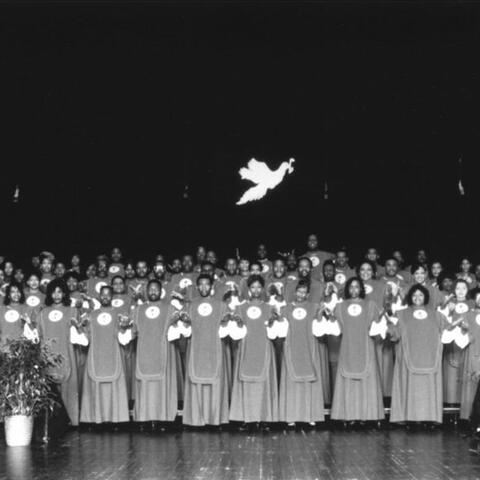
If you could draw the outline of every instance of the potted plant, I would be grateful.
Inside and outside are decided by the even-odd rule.
[[[57,403],[52,392],[53,377],[50,372],[60,364],[61,355],[53,354],[48,343],[36,343],[24,337],[7,340],[5,344],[0,347],[0,418],[4,419],[6,442],[8,446],[24,446],[30,444],[33,430],[33,418],[41,412],[52,411]]]

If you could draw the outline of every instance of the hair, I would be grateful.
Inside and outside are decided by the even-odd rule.
[[[345,285],[344,293],[345,297],[345,299],[350,299],[351,295],[349,290],[351,285],[354,281],[358,282],[360,286],[360,291],[359,298],[364,299],[366,295],[364,284],[361,278],[356,276],[355,276],[348,279]]]
[[[198,286],[201,280],[204,279],[208,279],[210,283],[210,285],[213,285],[213,279],[211,275],[203,273],[202,273],[197,277],[196,284]]]
[[[247,284],[248,288],[250,288],[253,283],[258,282],[261,284],[262,288],[266,287],[265,286],[265,282],[264,278],[261,275],[255,274],[248,277]]]
[[[428,272],[428,268],[423,265],[419,263],[415,263],[411,265],[410,272],[412,275],[420,268],[422,268],[427,274]]]
[[[424,296],[424,305],[427,306],[430,300],[430,294],[427,288],[419,284],[414,284],[409,290],[406,296],[406,302],[408,306],[412,306],[413,304],[413,295],[416,291],[420,291]]]
[[[468,282],[465,280],[460,278],[456,278],[454,281],[453,286],[453,290],[454,292],[458,284],[463,283],[467,288],[467,293],[469,289],[469,287]],[[468,292],[467,295],[468,297]]]
[[[303,287],[307,288],[307,292],[310,292],[310,282],[306,279],[300,279],[297,284],[296,286],[296,290]]]
[[[125,280],[123,276],[119,275],[116,275],[112,277],[110,284],[113,285],[113,282],[117,279],[121,279],[124,283],[125,281]]]
[[[369,260],[363,260],[358,266],[356,270],[357,272],[357,276],[360,277],[360,270],[363,265],[367,264],[371,267],[372,271],[372,277],[375,277],[377,272],[377,269],[375,264]]]
[[[53,300],[52,295],[56,288],[58,288],[62,291],[63,295],[62,304],[65,306],[70,306],[71,302],[70,301],[70,293],[68,290],[66,283],[63,279],[55,279],[48,283],[46,290],[45,305],[50,307],[54,303]]]
[[[159,286],[161,292],[162,290],[162,285],[161,281],[155,278],[151,279],[147,282],[146,290],[147,289],[148,291],[149,286],[153,284],[155,284]],[[123,280],[123,277],[119,277],[122,278]],[[114,278],[116,278],[115,276]],[[113,279],[112,280],[113,282]]]
[[[100,294],[101,292],[101,291],[105,289],[109,290],[111,295],[113,296],[113,288],[109,285],[103,285],[100,289]]]
[[[385,259],[384,263],[386,266],[386,263],[390,261],[394,261],[397,265],[397,266],[401,266],[399,265],[399,261],[395,258],[396,257],[390,256]]]
[[[301,261],[307,261],[311,270],[313,267],[313,265],[311,259],[305,256],[303,256],[297,259],[297,265],[299,265]]]
[[[25,301],[25,294],[23,288],[21,284],[15,281],[12,281],[7,285],[5,293],[4,301],[4,305],[10,305],[11,301],[10,297],[11,291],[14,287],[18,289],[20,293],[20,298],[19,303],[24,305]]]
[[[69,278],[73,278],[78,282],[80,282],[81,281],[80,276],[77,272],[71,270],[66,272],[63,278],[66,282]]]
[[[322,270],[325,266],[330,266],[335,267],[335,263],[330,259],[326,259],[328,260],[325,260],[322,266]]]
[[[42,276],[41,272],[35,269],[32,269],[27,272],[25,276],[26,281],[27,281],[31,278],[29,277],[36,276],[40,282]]]

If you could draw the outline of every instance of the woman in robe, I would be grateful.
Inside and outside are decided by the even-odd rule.
[[[477,285],[476,278],[472,270],[472,264],[468,257],[464,257],[460,263],[460,270],[456,275],[458,279],[462,279],[466,281],[469,289],[474,289]]]
[[[115,310],[111,305],[113,294],[111,286],[103,286],[100,291],[100,308],[91,312],[89,316],[89,323],[87,332],[82,337],[83,341],[87,340],[89,346],[86,369],[84,375],[81,405],[80,422],[91,423],[100,423],[107,422],[116,423],[129,421],[128,397],[124,366],[122,360],[118,336],[119,330],[119,324]]]
[[[229,409],[228,408],[229,396],[227,364],[224,344],[221,337],[221,323],[227,312],[227,307],[225,303],[211,296],[212,280],[211,275],[201,274],[195,279],[200,296],[194,299],[187,307],[186,314],[190,325],[184,336],[190,338],[187,348],[185,386],[183,413],[183,424],[193,426],[202,426],[207,425],[218,426],[228,422]],[[229,333],[225,331],[223,337]]]
[[[53,352],[61,355],[61,365],[53,369],[52,374],[69,417],[71,425],[77,426],[79,422],[79,388],[77,373],[76,357],[71,339],[71,328],[77,325],[79,317],[79,311],[71,305],[68,289],[64,281],[59,279],[48,282],[45,301],[45,308],[40,311],[37,318],[37,324],[41,341],[50,342]]]
[[[413,264],[411,267],[412,282],[410,286],[421,285],[428,289],[430,300],[429,299],[431,308],[436,308],[441,305],[444,299],[444,295],[440,291],[439,289],[433,286],[429,283],[428,276],[428,272],[427,267],[422,264]]]
[[[379,323],[379,309],[374,302],[365,298],[365,291],[362,280],[357,277],[352,277],[347,282],[345,288],[345,301],[336,306],[334,312],[334,326],[337,330],[334,334],[342,334],[337,375],[335,385],[331,413],[331,419],[353,422],[353,421],[378,421],[384,419],[384,410],[381,381],[373,336],[377,336],[377,330]]]
[[[325,337],[316,338],[312,332],[313,321],[319,316],[319,305],[307,301],[309,286],[308,282],[299,282],[296,289],[296,300],[284,307],[281,314],[288,323],[288,330],[283,347],[283,351],[281,367],[281,376],[279,392],[279,420],[285,422],[292,426],[297,422],[304,422],[314,426],[316,422],[324,422],[324,396],[322,382],[322,370],[317,342],[325,341]]]
[[[44,293],[40,291],[40,274],[36,272],[31,272],[28,276],[26,282],[27,286],[24,291],[25,293],[25,302],[27,306],[31,307],[36,315],[44,307],[45,295]]]
[[[396,317],[391,318],[393,323],[389,326],[389,332],[393,342],[398,342],[394,374],[390,422],[428,422],[441,423],[443,414],[442,369],[442,333],[445,327],[445,319],[438,311],[429,306],[429,291],[421,285],[414,285],[409,291],[406,297],[408,307],[396,313]]]
[[[437,260],[437,261],[432,262],[431,266],[430,267],[429,278],[428,283],[434,287],[439,288],[439,279],[441,274],[443,270],[443,266],[441,262]]]
[[[135,307],[131,315],[133,322],[130,332],[128,327],[120,337],[123,344],[130,342],[132,338],[137,338],[137,350],[135,368],[135,393],[134,420],[138,422],[173,422],[177,414],[177,383],[175,345],[168,340],[167,335],[173,313],[173,308],[168,301],[161,300],[162,287],[160,281],[152,279],[147,286],[147,302]]]
[[[272,311],[273,307],[262,300],[265,282],[261,275],[253,275],[248,278],[249,300],[237,307],[236,312],[240,319],[243,327],[238,335],[232,331],[231,337],[240,341],[237,350],[234,370],[232,396],[230,410],[230,420],[257,425],[261,422],[278,422],[278,394],[277,371],[273,344],[267,334],[267,325],[272,319]]]

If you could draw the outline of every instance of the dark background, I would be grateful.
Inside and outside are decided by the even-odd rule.
[[[260,241],[266,242],[272,253],[292,247],[302,250],[307,233],[318,232],[324,249],[345,245],[356,254],[373,244],[385,255],[400,247],[408,253],[422,247],[455,263],[460,254],[480,254],[479,231],[478,152],[480,67],[479,21],[480,5],[460,2],[334,3],[178,3],[132,4],[13,4],[0,6],[1,157],[0,250],[18,258],[48,248],[65,257],[76,251],[91,255],[120,244],[133,257],[162,252],[172,257],[201,243],[229,256],[237,245],[246,254]],[[262,200],[239,208],[234,204],[250,184],[239,179],[238,170],[253,156],[273,168],[295,156],[295,172]],[[459,156],[463,157],[464,198],[458,194]],[[21,189],[20,202],[12,204],[13,192],[17,182]],[[324,200],[324,182],[328,180],[329,198]],[[189,199],[183,199],[185,185],[189,186]]]

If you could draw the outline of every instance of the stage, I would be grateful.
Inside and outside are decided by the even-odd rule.
[[[288,430],[284,429],[252,433],[232,431],[177,430],[149,432],[130,431],[125,427],[116,432],[103,430],[95,431],[71,429],[58,440],[51,440],[47,446],[38,441],[28,448],[6,448],[2,438],[0,445],[0,479],[15,480],[110,479],[114,480],[151,479],[276,479],[453,479],[480,478],[480,449],[478,441],[463,436],[459,431],[448,429],[406,431],[403,427],[386,430],[345,431],[339,430],[306,429]]]

